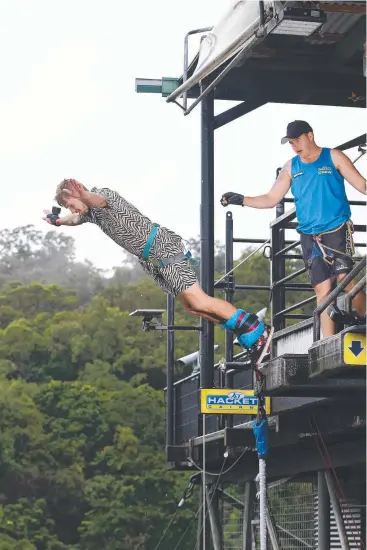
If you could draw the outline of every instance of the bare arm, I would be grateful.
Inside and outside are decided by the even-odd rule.
[[[289,160],[282,168],[276,181],[268,193],[253,197],[244,197],[243,205],[246,206],[259,209],[271,208],[277,205],[285,196],[290,189],[291,181],[291,161]]]
[[[84,221],[83,217],[76,213],[72,214],[70,214],[64,217],[58,218],[57,223],[58,226],[64,225],[65,226],[75,226],[80,225],[85,222]]]
[[[340,151],[336,149],[332,149],[331,154],[332,159],[335,166],[340,173],[349,184],[362,193],[366,195],[366,179],[361,175],[347,155]]]
[[[87,216],[82,216],[76,213],[72,213],[64,217],[58,218],[57,217],[55,224],[57,226],[62,226],[60,225],[69,226],[75,226],[80,225],[88,221]],[[47,217],[52,214],[50,210],[44,210],[44,214],[46,215],[43,219],[43,220],[52,225],[54,225],[51,220],[51,219]]]
[[[102,196],[93,192],[85,191],[81,194],[81,199],[84,204],[85,204],[90,208],[94,207],[99,208],[106,208],[108,205],[106,199]]]

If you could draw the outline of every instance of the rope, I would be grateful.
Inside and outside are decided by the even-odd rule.
[[[191,475],[188,487],[185,490],[183,496],[179,502],[176,509],[162,535],[159,541],[155,547],[154,550],[158,550],[170,529],[175,520],[180,508],[182,507],[186,500],[187,500],[192,496],[194,485],[194,484],[192,480],[193,475],[192,477]]]
[[[260,546],[261,550],[267,550],[267,525],[266,521],[267,513],[266,485],[266,462],[264,458],[259,458],[259,472],[258,476],[259,482],[260,506]]]
[[[154,550],[158,550],[158,549],[166,536],[178,513],[179,509],[180,508],[177,508],[166,528],[163,533],[161,537]]]
[[[268,239],[268,240],[261,244],[261,246],[256,249],[252,252],[245,258],[235,266],[235,267],[225,274],[222,278],[215,282],[214,286],[215,286],[233,272],[241,265],[249,259],[255,254],[263,248],[266,244],[270,243],[270,239]]]
[[[192,519],[191,520],[188,526],[180,538],[173,550],[177,550],[179,547],[181,543],[190,529],[194,521],[195,521],[199,514],[202,508],[202,504],[201,504],[198,509],[196,513]]]
[[[353,517],[349,503],[346,497],[335,469],[332,460],[325,443],[320,430],[314,418],[311,419],[310,424],[312,429],[316,429],[318,437],[315,434],[315,440],[321,457],[324,461],[327,466],[332,470],[340,495],[336,494],[341,505],[341,499],[344,502],[348,512],[353,522],[354,526],[358,529],[358,525]],[[353,539],[359,547],[365,549],[365,546],[363,540],[358,541],[355,537],[354,533],[352,532]],[[318,438],[319,438],[322,444],[324,449],[324,453],[323,453],[319,443]],[[326,460],[324,454],[325,452]]]
[[[231,466],[226,470],[219,473],[205,471],[205,472],[211,476],[218,476],[218,478],[222,475],[224,475],[230,471],[239,461],[244,455],[246,451],[245,449],[241,454]],[[200,471],[203,472],[203,471],[198,464],[196,464],[190,457],[188,461]]]

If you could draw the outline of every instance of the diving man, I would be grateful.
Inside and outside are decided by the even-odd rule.
[[[137,257],[144,271],[166,292],[176,297],[187,311],[192,314],[221,325],[225,329],[233,332],[237,337],[238,342],[242,347],[256,350],[261,357],[267,352],[270,342],[271,329],[254,314],[242,309],[237,309],[226,301],[208,296],[200,287],[195,272],[189,264],[189,253],[185,253],[185,248],[181,238],[171,230],[154,223],[115,191],[108,188],[93,188],[90,192],[85,186],[73,179],[66,179],[57,186],[55,199],[59,205],[68,209],[71,213],[64,218],[45,210],[45,221],[56,226],[75,226],[88,222],[96,224],[107,235],[125,250]]]

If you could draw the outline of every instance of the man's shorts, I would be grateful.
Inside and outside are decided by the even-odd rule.
[[[321,243],[327,252],[330,263],[326,262],[322,255],[320,248],[312,235],[300,233],[300,240],[302,249],[302,253],[305,265],[308,270],[312,286],[314,286],[328,279],[334,279],[337,275],[350,272],[354,264],[347,238],[348,229],[346,224],[339,229],[333,232],[321,235]],[[339,254],[332,251],[328,247],[344,253]]]
[[[197,282],[197,277],[193,268],[189,264],[187,259],[180,262],[168,265],[162,268],[157,266],[148,259],[146,262],[141,260],[139,262],[145,272],[151,276],[161,289],[175,297],[192,286]],[[185,253],[185,247],[181,238],[173,232],[161,226],[158,231],[151,249],[152,258],[160,260],[175,256],[179,254]]]

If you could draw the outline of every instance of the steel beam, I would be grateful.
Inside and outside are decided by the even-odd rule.
[[[232,212],[226,212],[226,226],[225,249],[225,273],[229,273],[233,268],[233,221]],[[225,336],[225,360],[229,362],[233,362],[233,333],[229,331],[226,331]],[[228,286],[225,292],[225,298],[229,303],[233,303],[234,285],[234,275],[232,272],[228,277]],[[225,377],[225,386],[228,388],[232,388],[233,384],[233,373],[226,372]],[[231,415],[227,415],[226,422],[227,427],[233,427],[233,418]]]
[[[200,284],[203,290],[210,296],[214,296],[214,94],[211,92],[203,98],[201,105],[201,228],[200,226],[201,240]],[[204,388],[209,388],[213,386],[214,380],[214,328],[213,323],[201,318],[200,347],[200,385]]]
[[[167,330],[167,356],[166,379],[167,390],[166,391],[166,447],[170,446],[174,444],[174,385],[173,387],[174,379],[175,346],[175,335],[174,330]],[[174,297],[169,294],[167,296],[167,325],[174,325]]]
[[[339,500],[336,492],[331,472],[329,471],[325,471],[325,477],[328,490],[333,510],[338,532],[342,550],[350,550],[348,538],[345,527],[343,515]]]
[[[217,129],[225,125],[266,104],[266,100],[265,100],[258,97],[251,100],[247,100],[215,116],[214,123],[214,128]]]
[[[212,486],[210,490],[206,488],[206,496],[208,511],[212,542],[213,544],[213,550],[222,550],[222,539],[218,511],[218,496],[213,487]]]
[[[319,471],[318,474],[318,550],[330,550],[330,502],[325,476],[324,471]]]

